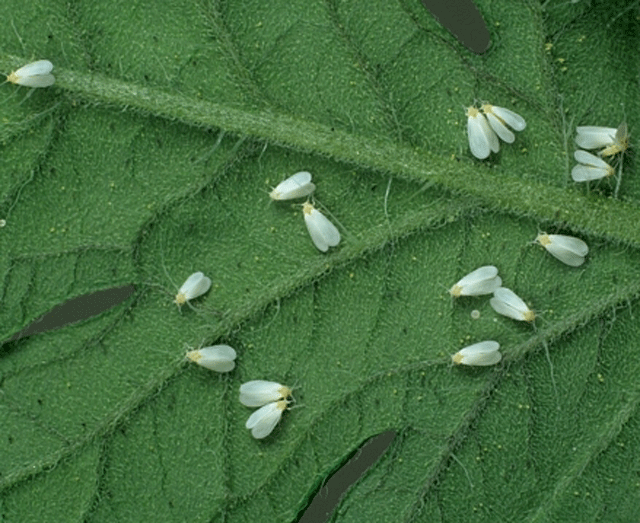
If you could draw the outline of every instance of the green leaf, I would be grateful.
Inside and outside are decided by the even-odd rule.
[[[128,301],[94,318],[54,331],[4,343],[0,349],[0,513],[4,521],[296,521],[319,485],[366,440],[389,429],[399,433],[388,452],[343,498],[334,521],[514,521],[541,522],[628,521],[637,516],[640,503],[638,300],[640,289],[640,188],[633,151],[640,126],[637,1],[476,2],[491,31],[492,47],[481,57],[468,52],[416,1],[130,2],[9,2],[1,4],[0,69],[7,72],[37,58],[54,62],[55,86],[33,91],[7,83],[0,86],[3,114],[0,124],[1,229],[2,339],[7,340],[58,304],[88,293],[133,283],[137,293]],[[617,126],[624,119],[630,126],[632,152],[625,156],[619,199],[613,198],[615,181],[579,186],[570,180],[575,125]],[[478,99],[513,109],[527,119],[527,129],[485,162],[475,160],[468,151],[464,109]],[[342,231],[343,243],[325,255],[315,249],[305,228],[300,204],[268,202],[269,188],[300,169],[314,173],[316,204]],[[538,313],[534,327],[496,316],[485,297],[452,299],[447,290],[466,273],[484,264],[496,264],[504,281]],[[257,378],[295,386],[295,403],[269,437],[257,442],[243,426],[251,411],[236,400],[240,384]],[[579,235],[591,248],[582,268],[566,267],[531,242],[539,230]],[[223,376],[184,362],[185,347],[226,342],[238,351],[237,369]],[[505,360],[494,368],[453,368],[449,357],[460,348],[483,339],[499,340]],[[198,269],[213,279],[211,292],[180,310],[172,302],[178,286]]]

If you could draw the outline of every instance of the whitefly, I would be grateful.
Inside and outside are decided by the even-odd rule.
[[[452,356],[453,363],[471,366],[488,366],[496,364],[502,359],[502,355],[499,351],[500,346],[498,342],[491,340],[487,340],[465,347]]]
[[[262,439],[268,436],[274,429],[281,419],[283,413],[287,408],[288,402],[284,400],[272,402],[265,405],[251,414],[244,427],[251,430],[252,436],[257,439]]]
[[[19,85],[36,88],[42,88],[52,86],[55,82],[55,77],[51,73],[54,64],[47,60],[38,60],[24,66],[13,72],[7,76],[7,81]]]
[[[312,177],[311,173],[303,171],[296,173],[278,184],[270,193],[270,197],[274,200],[280,201],[294,199],[308,196],[312,194],[317,186],[311,182]]]
[[[310,236],[316,248],[323,252],[327,251],[329,247],[334,247],[338,245],[341,239],[340,233],[333,223],[310,203],[308,202],[303,204],[303,213],[306,226]]]
[[[222,373],[229,372],[235,368],[235,360],[237,356],[236,351],[231,347],[227,345],[215,345],[187,352],[186,358],[195,363],[210,370]]]
[[[471,106],[466,109],[466,113],[468,118],[467,123],[467,130],[469,145],[472,155],[479,159],[485,159],[489,156],[491,152],[495,153],[499,152],[499,141],[498,137],[489,124],[486,117],[475,107]]]
[[[467,296],[474,296],[490,294],[502,285],[502,279],[498,275],[498,269],[494,266],[490,265],[488,266],[483,266],[471,272],[454,284],[449,291],[452,297]]]
[[[589,251],[588,245],[581,239],[571,236],[541,233],[536,237],[535,242],[542,246],[552,255],[559,260],[567,265],[575,267],[579,267],[585,262],[585,258]]]
[[[520,297],[511,290],[504,287],[500,287],[493,292],[494,296],[490,299],[490,304],[495,311],[500,314],[518,321],[534,322],[535,318],[535,314]]]
[[[277,382],[262,380],[252,380],[241,385],[239,399],[242,404],[249,407],[255,407],[262,406],[268,403],[273,402],[290,397],[292,393],[292,389]]]
[[[180,306],[187,302],[204,294],[210,289],[212,283],[210,278],[206,277],[202,272],[195,272],[189,276],[180,288],[174,300],[175,303]]]
[[[481,107],[493,131],[506,143],[514,143],[515,136],[509,127],[516,131],[523,131],[526,127],[526,121],[518,114],[508,109],[490,104],[485,104]]]

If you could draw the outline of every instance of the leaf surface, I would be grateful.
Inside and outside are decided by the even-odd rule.
[[[391,429],[399,433],[388,453],[344,497],[333,521],[509,521],[544,522],[624,521],[637,516],[640,497],[638,314],[640,232],[634,130],[639,128],[637,2],[476,2],[491,32],[492,48],[481,57],[468,52],[416,1],[172,2],[20,3],[10,0],[0,7],[6,27],[0,36],[0,66],[8,72],[34,59],[51,59],[58,82],[51,88],[32,91],[9,84],[0,85],[4,114],[0,124],[1,219],[2,339],[7,340],[61,302],[92,292],[133,283],[135,296],[95,318],[54,331],[4,343],[0,349],[0,512],[5,521],[295,521],[319,485],[367,439]],[[575,125],[617,126],[624,118],[631,131],[631,153],[625,156],[619,200],[612,197],[616,181],[580,186],[570,180]],[[528,128],[484,163],[469,155],[464,109],[476,100],[510,108],[525,117]],[[300,204],[268,201],[270,188],[301,169],[314,173],[316,205],[342,230],[342,244],[325,255],[316,250],[306,232]],[[502,280],[538,313],[535,328],[495,315],[486,297],[451,299],[447,289],[468,272],[487,264],[498,266]],[[243,425],[252,411],[237,402],[239,384],[258,378],[294,386],[295,405],[265,441],[254,441]],[[580,236],[591,250],[583,268],[566,267],[531,242],[540,230]],[[222,376],[184,362],[185,347],[228,343],[239,353],[234,372]],[[452,368],[449,354],[485,338],[499,341],[505,358],[498,367]],[[195,270],[214,280],[210,292],[179,310],[172,302],[178,287]]]

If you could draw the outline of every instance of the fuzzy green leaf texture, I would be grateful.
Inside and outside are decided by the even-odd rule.
[[[386,453],[346,492],[330,519],[340,523],[377,522],[637,522],[640,516],[640,189],[636,158],[640,133],[640,12],[637,0],[476,0],[491,35],[491,47],[481,56],[468,51],[416,0],[115,0],[107,2],[5,0],[0,5],[0,70],[6,74],[38,58],[52,61],[57,83],[45,89],[0,84],[0,269],[2,277],[0,313],[0,522],[296,522],[322,484],[367,440],[389,430],[398,434]],[[616,127],[625,120],[631,133],[629,151],[612,159],[616,176],[580,185],[571,180],[576,125]],[[527,128],[484,161],[469,153],[465,108],[485,102],[511,109],[526,118]],[[312,201],[341,230],[342,243],[323,254],[310,240],[299,201],[271,202],[270,188],[297,171],[310,171],[317,188]],[[537,312],[533,325],[496,315],[487,296],[452,298],[448,291],[462,276],[483,265],[496,265],[504,282]],[[52,308],[76,297],[126,284],[136,287],[132,297],[95,317],[17,340],[15,335]],[[289,408],[268,438],[256,441],[244,425],[252,410],[237,401],[241,383],[258,379],[276,381],[295,389]],[[540,231],[578,236],[591,249],[583,267],[566,266],[532,242]],[[221,375],[184,360],[187,349],[223,343],[238,351],[236,369]],[[451,354],[482,339],[499,341],[504,360],[492,367],[453,366]],[[172,302],[179,286],[194,271],[202,271],[214,281],[210,292],[179,308]]]

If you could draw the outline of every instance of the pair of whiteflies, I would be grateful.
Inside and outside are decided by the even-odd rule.
[[[275,382],[260,380],[254,380],[242,384],[240,388],[240,402],[247,407],[261,407],[252,413],[245,424],[246,428],[251,430],[252,436],[257,439],[263,439],[271,433],[280,420],[284,411],[288,408],[292,392],[291,388]],[[186,354],[186,358],[210,370],[222,373],[230,372],[235,366],[236,351],[228,345],[217,345],[190,351]]]
[[[333,223],[323,214],[315,208],[313,204],[308,201],[303,204],[303,213],[307,229],[314,244],[320,251],[326,252],[329,247],[334,247],[338,245],[341,239],[340,233]],[[311,196],[316,187],[312,181],[312,175],[308,172],[305,171],[296,173],[278,184],[270,193],[271,200],[281,201],[294,199]]]
[[[534,241],[545,248],[554,257],[567,265],[576,267],[581,266],[584,262],[589,250],[588,245],[582,240],[573,236],[539,233]],[[502,280],[498,275],[498,270],[493,266],[484,266],[474,271],[463,278],[452,287],[449,292],[454,297],[490,294],[496,289],[501,287]]]
[[[467,128],[470,150],[477,159],[486,159],[492,152],[499,153],[500,139],[507,143],[513,143],[516,137],[511,130],[520,131],[526,129],[526,122],[521,116],[508,109],[488,104],[483,104],[480,110],[473,106],[467,107],[466,112],[468,119]]]
[[[616,128],[589,126],[577,127],[577,135],[575,140],[578,146],[588,150],[600,149],[597,156],[582,149],[575,151],[574,158],[579,164],[573,167],[571,174],[573,180],[577,182],[593,181],[609,177],[615,174],[615,169],[602,158],[612,156],[624,152],[629,146],[628,126],[624,122]]]
[[[245,428],[250,429],[253,437],[257,439],[262,439],[268,436],[274,429],[279,422],[283,413],[291,402],[292,389],[279,383],[275,382],[260,380],[253,380],[245,383],[241,385],[239,398],[241,403],[248,407],[261,407],[252,413],[245,423]]]
[[[485,295],[498,292],[498,297],[508,302],[507,296],[504,291],[509,289],[502,288],[502,281],[498,274],[498,269],[494,266],[483,266],[468,274],[451,287],[450,292],[452,297]],[[567,265],[576,267],[582,265],[589,250],[587,245],[583,240],[571,236],[541,233],[536,237],[535,241],[542,246],[553,256]],[[520,319],[526,321],[532,321],[534,317],[533,313],[527,314],[528,308],[523,302],[516,307],[523,312],[514,319]],[[518,300],[510,300],[515,304]]]
[[[54,64],[47,60],[38,60],[22,67],[11,73],[7,77],[7,81],[14,84],[30,87],[39,88],[49,87],[55,83],[55,78],[51,73]]]
[[[527,306],[525,302],[509,289],[502,286],[502,280],[498,274],[498,269],[494,266],[490,265],[481,267],[468,274],[451,287],[449,291],[450,295],[455,298],[462,296],[478,296],[492,294],[494,295],[490,302],[493,309],[498,313],[520,321],[532,322],[535,318],[535,313]]]
[[[211,370],[222,373],[229,372],[235,368],[236,351],[231,347],[227,345],[216,345],[193,350],[187,352],[186,357],[191,361]],[[210,278],[206,277],[202,272],[195,272],[189,276],[180,288],[174,300],[177,305],[180,306],[206,293],[210,288],[212,283]]]

